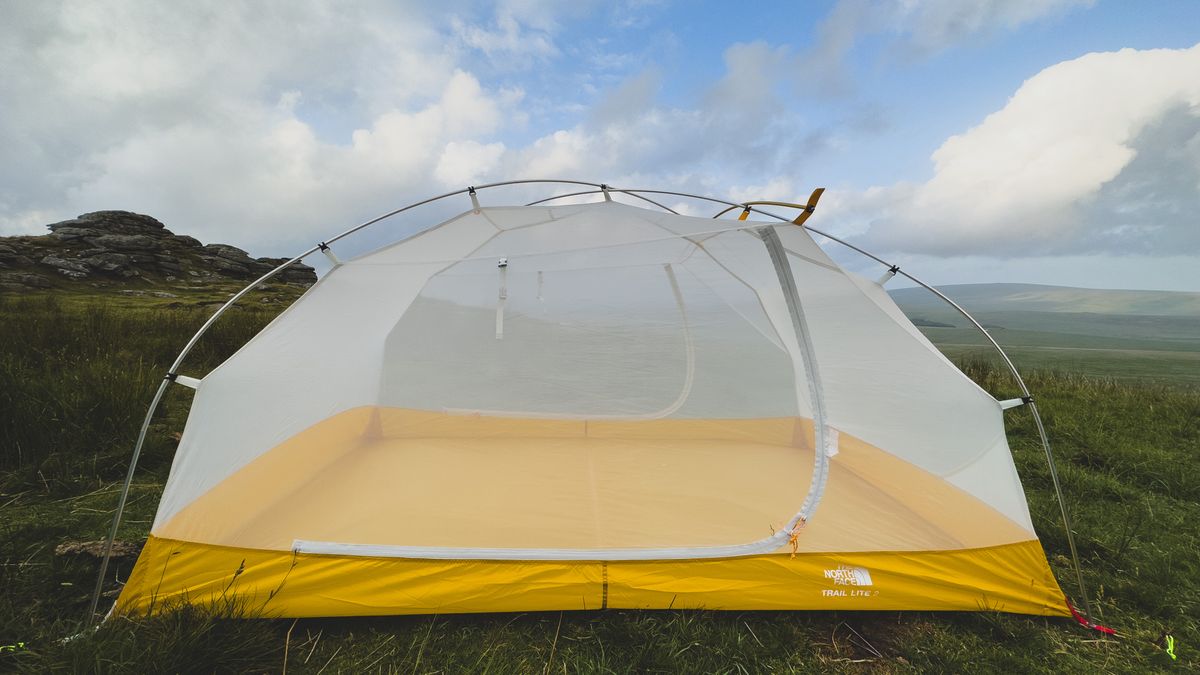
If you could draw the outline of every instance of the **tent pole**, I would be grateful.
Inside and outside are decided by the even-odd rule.
[[[1033,418],[1043,447],[1067,537],[1077,583],[1086,614],[1089,618],[1094,617],[1084,583],[1073,531],[1073,524],[1066,507],[1051,446],[1039,411],[1030,391],[1015,365],[1007,354],[985,328],[964,309],[940,291],[899,268],[897,272],[933,293],[954,308],[977,328],[992,345],[1004,360],[1028,403]]]
[[[316,246],[278,266],[248,285],[225,302],[201,327],[186,344],[169,369],[167,374],[161,382],[143,420],[121,491],[111,527],[104,548],[96,584],[85,621],[89,625],[95,618],[108,567],[111,557],[111,553],[140,455],[143,449],[149,426],[168,387],[182,362],[198,341],[225,311],[231,307],[243,296],[284,269],[321,248]]]
[[[170,381],[165,378],[160,383],[141,426],[130,462],[121,490],[117,506],[104,548],[96,584],[85,621],[85,627],[91,624],[95,617],[114,543],[133,479],[138,459],[142,450],[149,426]]]
[[[578,196],[598,194],[602,194],[604,190],[588,190],[556,195],[526,203],[525,206],[533,206],[560,199]],[[679,215],[678,212],[658,202],[636,193],[640,191],[634,190],[627,190],[616,188],[610,186],[608,191],[622,193],[649,203],[675,215]]]

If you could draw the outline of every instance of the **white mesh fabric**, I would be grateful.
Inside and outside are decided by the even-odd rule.
[[[1006,442],[1001,411],[996,400],[977,386],[924,339],[882,290],[869,291],[834,264],[801,228],[780,228],[781,239],[793,253],[792,268],[807,312],[822,367],[821,372],[832,424],[938,476],[958,476],[952,481],[1032,531],[1027,507]],[[984,462],[995,470],[983,475],[967,471],[973,464]]]
[[[753,290],[737,283],[728,274],[714,275],[712,260],[684,239],[547,254],[497,256],[460,262],[435,275],[388,337],[380,400],[383,405],[518,416],[617,417],[769,417],[810,416],[806,400],[798,407],[792,364]],[[504,332],[498,339],[495,331],[501,260],[505,260]],[[494,253],[510,250],[504,233],[485,246]]]
[[[383,337],[403,314],[430,275],[443,266],[437,263],[416,263],[392,267],[343,265],[328,273],[298,301],[218,368],[206,375],[196,393],[154,523],[157,527],[216,484],[285,439],[341,411],[375,402],[383,353]],[[451,223],[424,233],[405,243],[412,262],[423,256],[443,257],[452,253],[467,254],[490,233]]]
[[[612,203],[556,207],[504,207],[468,212],[409,240],[378,250],[335,268],[292,307],[200,384],[156,520],[155,530],[243,467],[290,439],[338,414],[362,406],[527,419],[606,420],[741,420],[812,418],[813,403],[785,293],[755,223],[675,216]],[[851,277],[835,265],[800,227],[775,226],[786,249],[814,346],[831,426],[955,484],[1031,532],[1025,501],[1005,441],[999,406],[926,342],[877,286]],[[811,476],[788,475],[794,493],[772,507],[771,524],[787,522],[804,498]],[[742,509],[746,504],[721,504],[722,485],[696,487],[710,508]],[[766,521],[746,541],[769,534]],[[878,542],[862,541],[862,549],[880,548]]]

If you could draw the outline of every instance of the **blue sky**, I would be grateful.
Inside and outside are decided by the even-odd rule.
[[[0,144],[8,150],[0,169],[0,234],[39,233],[45,224],[92,210],[118,208],[150,213],[177,231],[241,246],[258,255],[283,255],[394,206],[471,183],[526,177],[565,177],[749,199],[800,200],[817,184],[829,189],[814,223],[892,258],[935,283],[1011,281],[1200,291],[1200,47],[1200,3],[1055,0],[840,0],[834,2],[690,3],[644,0],[560,3],[541,0],[410,2],[149,3],[113,1],[10,3],[0,27]],[[363,238],[357,246],[370,246],[427,223],[415,218]]]

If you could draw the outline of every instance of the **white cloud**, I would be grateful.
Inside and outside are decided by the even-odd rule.
[[[732,184],[745,182],[745,176],[775,175],[786,169],[794,178],[796,171],[790,160],[797,146],[808,140],[801,128],[803,120],[797,113],[779,114],[784,108],[777,94],[777,74],[785,65],[786,51],[757,42],[734,44],[724,51],[725,73],[699,94],[696,106],[666,106],[656,98],[661,80],[654,68],[635,75],[618,85],[591,107],[592,114],[578,125],[548,133],[507,159],[508,175],[527,176],[586,175],[615,183],[624,178],[706,192],[727,193]]]
[[[933,52],[946,48],[972,36],[998,29],[1013,29],[1030,22],[1050,16],[1061,14],[1075,7],[1089,7],[1095,4],[1095,0],[903,0],[893,4],[888,19],[893,22],[894,30],[906,32],[905,42],[913,48],[926,52]]]
[[[525,68],[538,61],[544,61],[560,55],[562,51],[556,41],[556,34],[562,30],[561,19],[581,17],[591,12],[599,3],[594,0],[577,0],[567,3],[556,0],[502,0],[494,4],[490,20],[480,21],[457,15],[451,18],[450,24],[457,39],[464,47],[480,51],[492,59],[492,66],[500,70]],[[484,13],[481,7],[472,4],[467,7],[466,16],[474,17]]]
[[[591,125],[598,128],[635,119],[654,107],[662,82],[662,74],[656,69],[649,69],[624,81],[589,110]]]
[[[453,20],[453,25],[458,37],[466,47],[479,50],[492,57],[518,58],[523,64],[526,59],[551,57],[557,55],[559,51],[551,36],[546,32],[525,30],[512,14],[502,13],[496,16],[494,26],[490,27],[467,23],[457,18]]]
[[[519,89],[489,90],[461,67],[451,39],[421,7],[379,1],[345,6],[320,2],[164,5],[135,2],[48,2],[15,4],[0,25],[0,143],[10,161],[0,162],[0,233],[39,232],[43,223],[102,208],[124,208],[153,214],[181,232],[273,252],[322,235],[351,219],[394,204],[397,185],[415,193],[489,170],[505,147],[493,137],[524,120]]]
[[[735,185],[729,188],[727,198],[731,201],[739,202],[769,199],[775,201],[781,201],[797,194],[796,184],[787,176],[777,176],[764,183],[758,183],[750,185]]]
[[[434,171],[436,179],[448,187],[457,187],[478,182],[480,178],[488,175],[496,166],[505,149],[504,144],[499,142],[486,144],[469,141],[450,141],[445,147]]]
[[[458,71],[447,80],[437,100],[411,112],[393,110],[379,115],[369,127],[353,131],[349,145],[320,141],[311,126],[295,117],[286,108],[258,109],[218,127],[183,124],[133,137],[94,157],[104,172],[69,190],[67,204],[77,210],[89,210],[105,204],[134,205],[206,240],[232,239],[245,246],[269,246],[284,237],[319,238],[351,216],[361,216],[364,202],[381,211],[394,203],[383,199],[401,185],[418,193],[475,180],[493,167],[504,150],[504,144],[480,142],[498,126],[504,100],[485,91],[472,76]]]
[[[927,183],[879,189],[867,196],[879,210],[866,236],[890,248],[939,253],[982,251],[1008,255],[1086,250],[1126,251],[1133,241],[1146,252],[1200,252],[1200,229],[1195,218],[1200,182],[1200,47],[1186,49],[1096,53],[1049,67],[1025,82],[1004,107],[967,132],[951,137],[932,156],[936,173]],[[858,205],[859,214],[845,213],[860,222],[871,210]],[[890,207],[878,203],[881,194],[892,200]]]
[[[514,176],[519,177],[535,177],[554,178],[580,175],[585,166],[595,159],[592,149],[593,139],[579,131],[558,130],[537,140],[528,148],[520,152],[516,160],[520,167]]]
[[[22,161],[0,164],[0,232],[31,231],[39,223],[105,207],[150,212],[178,230],[265,251],[304,242],[346,222],[394,206],[399,185],[408,196],[501,177],[589,177],[725,194],[733,184],[774,188],[803,182],[790,161],[797,147],[815,148],[826,142],[822,133],[805,130],[801,116],[784,110],[776,89],[788,65],[789,51],[762,43],[735,44],[724,50],[725,73],[688,104],[665,106],[658,100],[662,77],[653,67],[631,75],[591,110],[579,107],[573,123],[518,143],[507,139],[524,133],[529,107],[519,89],[486,87],[469,69],[465,46],[517,67],[521,59],[564,59],[554,39],[562,30],[561,20],[590,10],[586,3],[565,8],[537,0],[510,0],[486,11],[451,0],[452,16],[484,16],[483,24],[440,19],[430,8],[377,1],[347,6],[322,3],[157,5],[117,0],[102,5],[68,0],[18,5],[12,20],[0,27],[0,143]],[[559,105],[578,108],[583,91],[566,93]]]

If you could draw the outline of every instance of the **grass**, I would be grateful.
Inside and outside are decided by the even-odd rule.
[[[582,672],[1035,672],[1167,672],[1200,667],[1200,464],[1200,392],[1182,379],[1163,378],[1160,383],[1082,376],[1052,369],[1049,356],[1027,377],[1045,416],[1076,527],[1087,582],[1102,619],[1127,636],[1109,641],[1066,620],[982,613],[621,611],[309,620],[237,620],[235,607],[216,613],[188,607],[146,620],[114,620],[63,643],[62,638],[78,633],[98,564],[93,558],[54,556],[57,543],[103,537],[144,407],[179,346],[212,311],[203,297],[171,301],[149,297],[107,302],[95,297],[47,295],[0,301],[0,580],[0,645],[25,644],[23,649],[0,652],[0,669],[33,672],[279,672]],[[1065,590],[1074,593],[1062,530],[1046,464],[1025,408],[1006,412],[1013,451],[1048,558]],[[185,387],[174,387],[155,421],[119,538],[140,541],[149,528],[189,402]],[[203,375],[271,319],[279,304],[253,302],[220,321],[181,370]],[[966,372],[999,397],[1016,396],[1012,383],[992,364],[963,353]],[[1173,663],[1156,644],[1165,631],[1175,635],[1180,659]],[[120,559],[112,568],[117,578],[125,579],[133,561]]]
[[[1030,346],[1005,344],[1005,351],[1025,370],[1053,370],[1134,385],[1145,384],[1200,389],[1200,352],[1052,346]],[[944,341],[934,334],[932,339],[942,352],[958,362],[980,360],[1002,367],[993,347]]]

